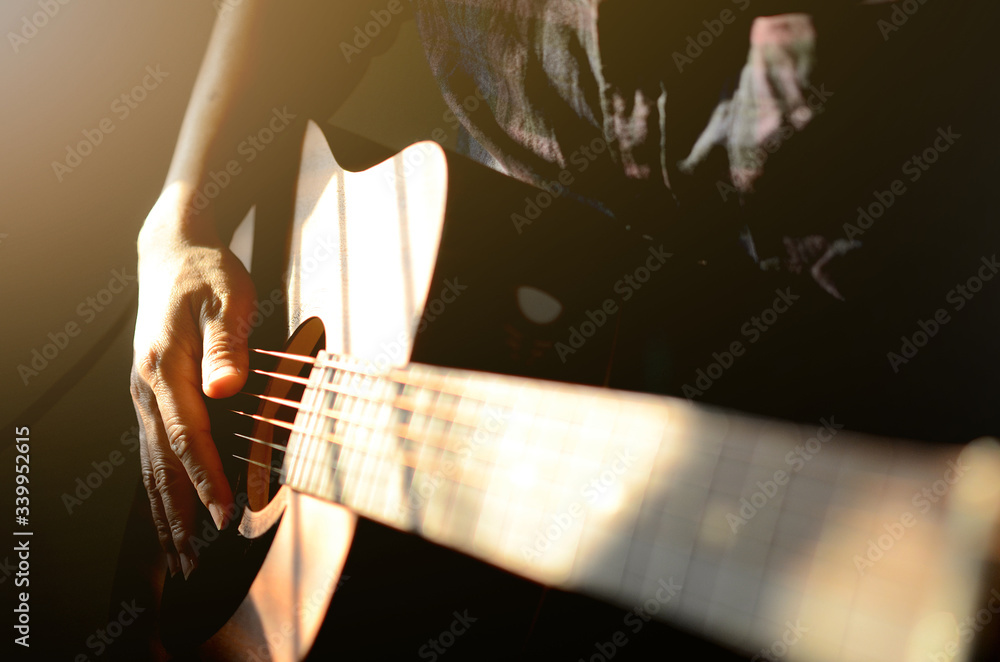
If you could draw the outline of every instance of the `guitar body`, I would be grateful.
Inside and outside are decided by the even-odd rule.
[[[294,336],[286,351],[308,355],[320,341],[326,350],[398,367],[409,361],[420,315],[430,290],[447,207],[447,163],[441,149],[427,143],[412,146],[393,159],[360,173],[345,172],[335,161],[321,129],[310,122],[306,134],[298,180],[294,217],[289,238],[286,283],[288,334]],[[252,491],[239,532],[249,539],[257,538],[277,527],[267,555],[243,602],[224,626],[199,648],[205,659],[241,659],[247,650],[261,659],[288,662],[301,661],[313,645],[338,584],[345,580],[343,571],[357,524],[357,517],[344,507],[282,487],[268,502],[268,489]],[[269,484],[268,471],[251,464],[247,484],[261,486]],[[270,465],[270,448],[255,446],[248,457]],[[267,438],[266,423],[255,427],[254,438]],[[284,385],[273,381],[269,387],[282,397]]]
[[[189,579],[164,578],[164,565],[123,556],[130,573],[151,578],[149,591],[119,587],[117,593],[157,606],[153,617],[117,642],[113,654],[124,659],[278,660],[383,658],[463,658],[638,659],[670,649],[713,660],[763,659],[900,661],[958,646],[955,624],[978,608],[996,565],[996,525],[1000,505],[1000,446],[983,442],[960,452],[849,433],[830,416],[818,429],[701,407],[681,400],[588,387],[606,382],[620,318],[604,298],[619,277],[657,258],[648,241],[587,206],[551,196],[527,228],[513,222],[539,191],[447,155],[434,143],[419,143],[366,170],[348,173],[334,159],[323,132],[310,122],[306,132],[278,284],[258,284],[259,314],[250,344],[285,351],[254,354],[251,366],[259,369],[236,406],[244,416],[213,413],[213,435],[224,459],[237,454],[230,480],[245,511],[239,525],[217,533],[204,513],[198,568]],[[259,256],[280,252],[261,226],[249,267],[260,273]],[[990,659],[988,637],[962,645],[963,659]],[[897,529],[889,562],[871,561],[871,548]],[[910,512],[927,486],[947,496],[927,503],[918,524]],[[965,463],[976,468],[975,480],[957,480]],[[137,520],[149,510],[142,495],[133,509]],[[794,463],[802,447],[822,457]]]
[[[442,153],[425,144],[414,146],[402,157],[426,153],[428,164],[397,186],[393,161],[361,173],[347,173],[337,165],[318,126],[309,124],[302,157],[289,252],[286,299],[289,336],[310,320],[286,348],[289,352],[308,354],[324,338],[326,350],[373,360],[383,358],[388,343],[398,343],[392,365],[401,365],[409,359],[414,333],[415,302],[423,302],[429,289],[447,201],[445,160]],[[255,485],[239,529],[244,538],[255,539],[277,527],[270,549],[245,599],[225,625],[200,648],[207,659],[236,659],[241,651],[251,650],[262,660],[297,662],[310,650],[342,574],[356,526],[356,517],[345,508],[283,487],[268,501],[269,471],[250,465],[247,485]],[[270,448],[255,446],[248,457],[270,465]],[[267,437],[267,424],[258,424],[252,437]],[[284,389],[280,382],[271,384],[271,389]]]
[[[275,316],[261,306],[267,328],[283,317],[289,353],[309,355],[319,349],[372,362],[381,368],[400,367],[413,360],[431,364],[595,384],[605,381],[616,330],[611,324],[589,337],[587,354],[564,364],[552,349],[562,328],[552,322],[580,318],[595,301],[585,293],[604,287],[619,264],[648,250],[603,215],[585,206],[557,199],[539,222],[521,237],[510,220],[537,191],[472,163],[446,155],[435,143],[419,143],[362,172],[348,172],[338,164],[320,127],[308,123],[297,177],[293,217],[286,240],[282,283],[257,296],[285,309]],[[193,654],[205,660],[268,660],[298,662],[311,650],[338,586],[348,581],[344,570],[359,521],[347,508],[276,484],[277,476],[259,465],[281,466],[279,453],[259,444],[234,445],[231,430],[271,442],[272,427],[255,421],[251,429],[228,420],[224,409],[211,402],[214,434],[222,456],[230,450],[254,461],[233,469],[234,494],[245,495],[246,506],[238,531],[226,530],[215,541],[206,528],[197,573],[188,581],[163,576],[162,564],[140,564],[152,585],[147,595],[158,607],[156,631],[146,633],[153,644],[146,650],[141,633],[133,632],[134,648],[119,644],[116,653],[126,660],[140,650],[156,658]],[[492,609],[528,630],[544,590],[539,585],[366,521],[372,544],[354,545],[355,555],[375,553],[389,539],[452,569],[464,562],[467,579],[491,595]],[[234,249],[254,273],[251,257],[277,250],[259,237],[249,252],[250,216],[234,237]],[[288,383],[252,379],[247,388],[277,397],[290,397]],[[269,371],[298,374],[302,365],[285,359],[260,363]],[[132,517],[145,536],[145,495],[139,495]],[[494,625],[478,629],[483,634],[509,635],[493,616]],[[278,407],[264,403],[256,413],[274,417]],[[442,629],[450,625],[451,613],[442,606]],[[449,580],[442,574],[434,580],[438,593]],[[497,591],[508,591],[507,603]]]

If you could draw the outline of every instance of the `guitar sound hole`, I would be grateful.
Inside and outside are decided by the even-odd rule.
[[[250,511],[260,511],[269,504],[280,488],[291,431],[281,423],[293,425],[305,387],[301,383],[270,376],[263,388],[260,401],[251,433],[247,457],[251,460],[246,469],[246,489]],[[308,379],[313,364],[308,359],[316,356],[325,346],[325,331],[319,319],[312,318],[301,325],[282,350],[287,355],[304,357],[300,360],[257,353],[256,369],[297,378]]]
[[[239,527],[228,527],[199,549],[199,567],[186,581],[179,575],[165,580],[161,605],[161,637],[167,650],[188,660],[190,652],[217,632],[236,611],[247,594],[267,555],[283,511],[283,499],[274,499],[281,487],[280,476],[284,468],[285,453],[290,433],[283,424],[293,424],[304,386],[291,380],[253,373],[238,401],[208,403],[214,409],[213,434],[217,441],[231,438],[244,443],[229,447],[227,471],[237,502],[245,498],[248,512],[244,512]],[[318,318],[304,322],[281,351],[298,359],[251,352],[251,369],[297,378],[308,378],[312,365],[311,359],[325,346],[325,331]],[[225,411],[235,409],[241,416],[223,415]],[[266,420],[253,419],[251,426],[247,414]]]

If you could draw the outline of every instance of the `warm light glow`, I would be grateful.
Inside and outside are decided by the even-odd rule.
[[[929,659],[961,659],[952,656],[947,653],[951,645],[959,645],[959,632],[957,619],[952,612],[938,612],[929,615],[923,619],[915,630],[910,640],[910,646],[907,652],[907,662],[925,662]]]
[[[523,464],[514,468],[511,472],[511,480],[516,487],[524,489],[534,488],[537,483],[537,469],[534,465],[528,464]]]

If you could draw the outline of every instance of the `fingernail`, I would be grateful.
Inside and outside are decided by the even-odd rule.
[[[226,523],[225,513],[217,504],[213,503],[207,507],[215,524],[220,531],[225,527]]]
[[[232,376],[238,376],[239,374],[238,370],[234,367],[230,365],[224,365],[215,368],[211,371],[207,383],[213,383],[218,380]]]
[[[195,561],[186,554],[182,552],[180,555],[180,561],[183,571],[185,579],[188,579],[191,573],[195,568]]]
[[[167,564],[171,577],[175,576],[180,569],[180,562],[175,552],[168,552],[166,555]]]

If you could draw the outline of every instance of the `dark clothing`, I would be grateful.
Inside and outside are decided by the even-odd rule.
[[[520,179],[540,185],[571,176],[570,192],[654,238],[675,254],[669,269],[654,279],[621,318],[627,342],[617,352],[614,383],[803,421],[837,413],[852,427],[901,436],[962,442],[997,429],[993,372],[1000,286],[987,283],[973,300],[948,302],[949,291],[971,278],[1000,245],[988,195],[996,143],[989,109],[995,108],[996,88],[982,85],[990,76],[995,8],[970,2],[827,7],[813,12],[812,22],[757,36],[747,59],[752,16],[774,11],[810,9],[810,4],[716,3],[680,7],[678,3],[498,2],[417,1],[418,21],[431,66],[454,113],[471,132],[473,155]],[[950,318],[914,357],[907,342],[940,309]],[[746,349],[718,379],[700,378],[735,341]],[[780,289],[800,297],[788,313],[767,313]],[[936,165],[911,161],[929,149],[939,152]],[[772,323],[753,323],[763,312]]]
[[[891,5],[856,7],[812,16],[816,39],[764,42],[757,56],[793,57],[800,90],[827,90],[827,98],[806,117],[786,105],[769,132],[752,85],[782,86],[768,76],[779,69],[747,57],[751,14],[808,9],[804,4],[769,8],[757,1],[680,72],[675,55],[733,3],[519,2],[418,0],[417,15],[431,66],[453,111],[469,130],[472,156],[536,186],[572,174],[571,191],[675,254],[623,308],[611,386],[662,393],[811,424],[832,415],[852,429],[932,441],[963,443],[1000,430],[997,377],[1000,298],[1000,238],[992,196],[996,171],[995,3],[928,1],[894,25]],[[506,604],[535,600],[543,590],[492,569],[473,567],[458,581],[451,572],[466,560],[444,553],[413,594],[397,595],[395,585],[414,581],[406,568],[390,563],[367,569],[359,552],[348,589],[373,598],[372,613],[390,597],[404,615],[436,603],[442,613],[456,606],[483,615],[481,628],[459,643],[480,659],[595,659],[622,623],[623,611],[578,597],[552,593],[536,613],[508,613]],[[735,654],[653,622],[615,659],[736,659]],[[407,557],[430,555],[427,544],[376,529],[368,550],[405,548]],[[430,625],[413,622],[411,637],[396,639],[398,656],[420,654]],[[780,136],[763,155],[741,151]]]

